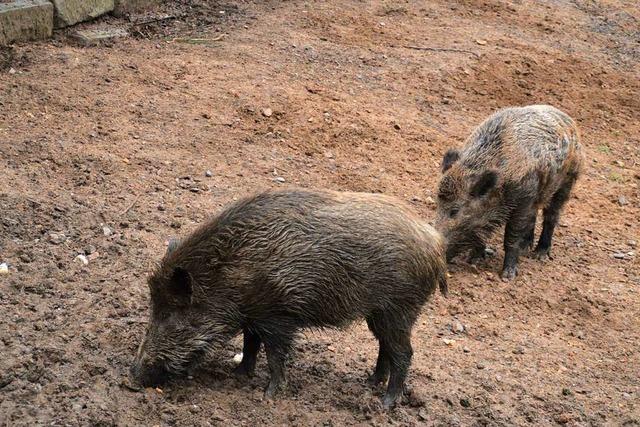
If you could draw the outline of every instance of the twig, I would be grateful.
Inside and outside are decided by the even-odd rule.
[[[160,18],[144,21],[132,23],[130,26],[132,27],[144,25],[148,25],[148,24],[160,22],[179,18],[178,16],[165,16],[167,17]]]
[[[481,56],[477,53],[472,51],[462,49],[448,48],[426,47],[406,45],[407,46],[401,46],[408,49],[428,51],[443,52],[448,52],[465,53],[473,55],[478,58]]]
[[[124,215],[128,213],[134,206],[136,204],[140,197],[140,195],[138,195],[134,200],[120,215]]]
[[[178,42],[194,44],[205,44],[209,42],[214,42],[222,40],[226,35],[227,34],[222,34],[218,36],[213,38],[176,38],[172,40],[174,42]]]

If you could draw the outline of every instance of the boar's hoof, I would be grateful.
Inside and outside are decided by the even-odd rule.
[[[511,266],[509,267],[505,267],[502,272],[501,274],[501,278],[505,281],[510,281],[516,278],[517,274],[517,267],[515,266]]]
[[[246,367],[245,365],[241,363],[241,364],[236,367],[233,371],[233,373],[236,377],[245,378],[250,378],[254,376],[255,371]]]
[[[264,398],[267,400],[274,400],[277,396],[279,394],[286,388],[286,381],[275,381],[271,379],[264,393]]]
[[[386,375],[380,375],[375,373],[369,376],[368,375],[366,382],[370,387],[374,387],[386,381]]]
[[[548,248],[546,249],[536,248],[536,249],[533,254],[533,258],[542,261],[547,261],[551,259],[550,252]]]
[[[394,408],[399,400],[401,399],[402,395],[402,394],[399,395],[390,393],[386,393],[382,401],[382,403],[384,410],[389,410]]]

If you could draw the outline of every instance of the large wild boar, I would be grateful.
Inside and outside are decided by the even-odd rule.
[[[451,150],[445,154],[442,164],[443,175],[439,184],[436,228],[442,232],[447,242],[447,260],[468,249],[472,259],[484,256],[485,241],[496,229],[505,223],[504,246],[505,254],[502,275],[503,279],[513,279],[517,274],[517,263],[521,251],[533,246],[537,211],[543,208],[543,227],[535,252],[536,257],[546,259],[549,255],[553,233],[563,207],[580,172],[583,156],[575,123],[567,114],[549,105],[535,105],[524,107],[502,109],[490,116],[470,135],[461,151]]]
[[[214,348],[243,331],[244,337],[243,359],[236,373],[252,375],[259,350],[263,343],[271,377],[265,392],[266,397],[272,397],[285,382],[284,364],[296,332],[302,328],[342,327],[363,317],[380,344],[375,371],[368,381],[376,384],[390,379],[383,403],[391,407],[401,395],[412,355],[410,337],[412,328],[421,308],[438,285],[446,293],[446,264],[444,243],[439,234],[399,201],[382,195],[325,191],[291,190],[259,194],[234,203],[167,252],[160,265],[148,280],[151,298],[150,323],[131,370],[132,378],[145,386],[160,384],[173,375],[183,374]]]

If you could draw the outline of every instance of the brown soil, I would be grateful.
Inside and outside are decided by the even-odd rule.
[[[135,27],[134,36],[104,47],[80,48],[62,33],[50,42],[20,46],[4,54],[0,87],[0,261],[9,264],[9,274],[0,276],[0,425],[342,425],[346,424],[511,425],[640,425],[640,270],[635,246],[640,228],[640,11],[635,0],[567,1],[474,0],[414,2],[370,1],[250,1],[221,3],[183,0],[147,19],[170,13],[178,18]],[[237,339],[190,378],[174,382],[162,390],[131,391],[122,384],[147,320],[148,299],[145,277],[163,252],[167,237],[188,232],[223,205],[255,190],[293,185],[388,193],[410,201],[425,218],[433,217],[432,193],[438,181],[440,158],[447,148],[459,144],[478,122],[500,106],[551,103],[573,115],[582,129],[589,163],[557,231],[552,262],[522,259],[520,277],[511,284],[497,279],[502,253],[476,268],[461,262],[451,267],[450,298],[436,297],[425,308],[414,332],[415,357],[410,375],[411,399],[388,414],[380,409],[381,389],[370,390],[363,381],[375,361],[376,343],[363,323],[342,331],[303,334],[289,366],[289,390],[275,403],[261,399],[268,373],[261,355],[257,377],[244,383],[229,375],[240,343]],[[109,18],[86,26],[131,25],[128,21]],[[473,52],[415,50],[403,46],[447,48]],[[75,256],[86,251],[90,262],[84,266]]]

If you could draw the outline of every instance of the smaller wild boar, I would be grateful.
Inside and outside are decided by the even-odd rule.
[[[249,375],[254,372],[258,352],[263,343],[271,378],[264,395],[271,398],[285,383],[284,365],[295,335],[302,328],[342,327],[358,319],[364,319],[379,342],[379,353],[375,370],[369,380],[373,385],[390,379],[383,402],[386,407],[392,406],[402,394],[413,351],[410,342],[411,330],[422,306],[438,285],[446,293],[446,264],[444,242],[436,231],[396,199],[380,195],[301,190],[262,193],[234,203],[169,250],[148,281],[151,299],[150,323],[131,370],[133,380],[146,386],[160,384],[172,376],[183,374],[213,349],[241,332],[244,336],[243,358],[235,373]]]
[[[517,274],[517,263],[521,251],[533,245],[537,211],[543,208],[543,227],[534,255],[540,259],[549,257],[553,232],[562,209],[581,170],[583,155],[575,122],[566,114],[549,105],[535,105],[526,107],[502,109],[490,116],[473,132],[460,151],[450,150],[445,154],[442,164],[443,175],[439,184],[436,227],[444,236],[447,243],[447,260],[468,249],[472,260],[484,256],[486,240],[494,230],[505,224],[504,245],[505,254],[502,275],[505,280],[513,279]]]

